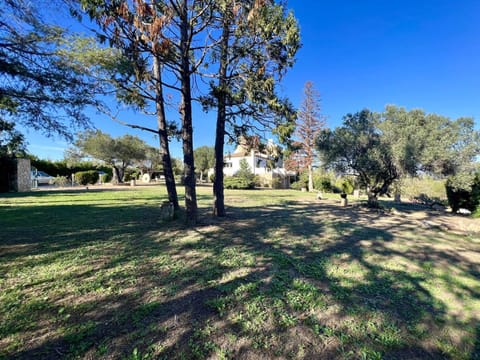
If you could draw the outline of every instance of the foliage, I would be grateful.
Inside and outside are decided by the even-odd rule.
[[[184,165],[182,159],[178,158],[172,158],[172,166],[173,172],[175,176],[183,176],[184,170]]]
[[[75,66],[70,60],[68,47],[74,47],[78,38],[68,34],[66,30],[46,22],[39,14],[40,5],[35,2],[5,0],[0,3],[0,36],[2,47],[0,54],[0,120],[23,125],[28,128],[40,131],[47,135],[56,134],[71,139],[71,125],[75,127],[84,127],[89,125],[89,121],[82,111],[88,105],[96,105],[95,94],[103,92],[102,88],[90,74],[87,68]],[[48,5],[53,12],[53,6],[61,6],[61,2],[53,2]],[[95,51],[101,52],[109,50],[96,49]]]
[[[256,181],[258,181],[252,171],[248,163],[244,158],[240,162],[240,168],[233,176],[224,178],[224,184],[225,188],[230,189],[254,189],[255,187]]]
[[[272,180],[271,187],[273,189],[281,189],[283,184],[282,185],[282,181],[279,179],[274,177]],[[258,184],[255,185],[258,186]]]
[[[323,192],[331,192],[333,191],[333,187],[331,181],[332,180],[328,177],[324,177],[314,176],[314,188],[319,190]]]
[[[344,117],[344,126],[337,128],[334,132],[325,131],[319,136],[318,145],[326,164],[343,174],[351,174],[357,176],[360,186],[368,187],[370,200],[373,205],[377,196],[389,193],[391,186],[397,184],[397,188],[401,188],[401,181],[407,176],[416,176],[422,173],[443,177],[448,175],[453,176],[450,180],[454,186],[471,186],[465,181],[475,168],[475,157],[480,154],[480,133],[474,129],[473,118],[461,118],[454,120],[434,114],[426,114],[421,110],[408,111],[394,106],[387,106],[385,113],[373,114],[367,110]]]
[[[389,144],[397,171],[402,175],[416,176],[419,172],[444,176],[450,176],[471,172],[476,156],[480,154],[480,132],[475,130],[473,118],[461,118],[454,120],[435,114],[427,114],[422,110],[416,109],[410,111],[391,105],[386,107],[385,111],[380,115],[381,119],[379,127],[385,142]]]
[[[52,180],[52,184],[53,184],[60,187],[64,187],[70,184],[71,183],[67,177],[65,176],[57,176]]]
[[[98,182],[99,178],[99,175],[97,171],[91,170],[89,171],[84,171],[78,172],[74,174],[76,182],[82,185],[94,184]]]
[[[109,173],[106,173],[102,174],[98,174],[100,175],[99,177],[99,181],[103,184],[110,182],[112,179],[112,175]]]
[[[335,177],[334,174],[322,171],[317,170],[313,173],[313,177],[314,189],[326,192],[333,192],[334,188]],[[309,174],[308,170],[305,170],[298,175],[298,180],[291,184],[290,188],[299,190],[303,188],[308,189]]]
[[[200,176],[203,180],[203,175],[210,169],[214,167],[215,157],[214,147],[208,146],[203,146],[194,150],[194,160],[197,171],[200,173]]]
[[[4,120],[0,116],[0,158],[5,157],[24,157],[26,154],[26,145],[24,137],[20,132],[15,129],[15,124],[12,122],[8,122]],[[1,112],[1,106],[0,109]]]
[[[458,186],[452,178],[449,178],[446,183],[446,191],[449,204],[455,214],[459,209],[463,208],[473,212],[477,211],[480,207],[480,173],[474,174],[474,176],[470,186]]]
[[[210,83],[210,94],[201,98],[205,110],[215,109],[217,113],[215,151],[214,215],[225,216],[223,185],[223,161],[225,136],[236,142],[240,137],[257,135],[267,129],[282,142],[288,140],[294,129],[295,112],[288,99],[282,99],[277,93],[277,84],[287,69],[293,65],[295,55],[300,45],[299,26],[292,12],[287,13],[283,3],[248,0],[239,2],[223,1],[214,1],[219,20],[214,26],[218,27],[219,40],[209,53],[212,65],[218,63],[218,69],[215,74],[216,80]]]
[[[387,193],[391,184],[399,177],[390,146],[385,142],[377,128],[378,116],[367,110],[363,110],[354,114],[347,114],[343,120],[343,126],[337,128],[333,131],[325,130],[320,133],[317,141],[317,145],[325,165],[332,167],[341,173],[354,175],[358,177],[360,185],[368,188],[373,197],[372,202],[375,202],[376,197]]]
[[[440,199],[442,201],[447,199],[446,194],[445,184],[445,180],[441,179],[436,179],[430,176],[423,175],[425,176],[413,177],[405,177],[401,180],[400,187],[400,192],[402,196],[409,200],[413,200],[423,194],[433,199],[434,198]]]
[[[138,169],[131,168],[127,168],[124,173],[123,181],[125,181],[127,182],[131,180],[138,180],[141,173]]]
[[[307,81],[304,87],[304,98],[296,120],[295,141],[292,146],[292,150],[285,161],[285,166],[288,170],[292,170],[298,172],[308,171],[308,190],[312,192],[314,187],[313,172],[312,167],[316,157],[315,141],[321,129],[325,127],[325,117],[320,114],[320,95],[314,87],[312,81]]]
[[[239,170],[237,171],[235,175],[236,177],[244,179],[248,181],[253,181],[254,179],[254,175],[246,159],[242,159],[239,164],[240,166]]]
[[[31,165],[37,169],[45,172],[53,176],[61,176],[70,177],[73,173],[81,171],[93,170],[97,170],[102,171],[108,173],[111,177],[112,173],[112,169],[110,167],[89,161],[77,161],[73,162],[69,160],[63,160],[53,161],[44,159],[40,159],[34,156],[30,156]]]
[[[205,35],[201,29],[209,18],[209,7],[195,2],[194,6],[186,1],[182,3],[186,6],[176,6],[172,3],[164,2],[155,2],[155,6],[149,2],[142,0],[132,2],[122,1],[104,2],[93,0],[82,0],[74,3],[80,5],[71,10],[80,17],[85,12],[99,26],[98,39],[102,42],[108,42],[120,55],[113,67],[101,69],[103,78],[111,84],[118,100],[136,110],[156,117],[156,128],[120,121],[123,125],[155,134],[159,138],[161,159],[169,200],[177,211],[179,207],[169,143],[171,136],[181,137],[183,141],[184,160],[187,165],[185,171],[189,193],[185,199],[187,210],[194,223],[196,218],[195,174],[194,174],[191,77],[196,72],[204,56],[195,56],[203,51],[192,48],[192,42],[195,34]],[[175,122],[167,122],[165,111],[164,86],[179,92],[181,100],[173,99],[182,104],[179,108],[183,128],[179,131]],[[113,118],[118,119],[109,109],[103,109]]]
[[[300,181],[296,181],[290,184],[290,188],[294,190],[301,190],[303,188],[307,189],[306,188],[306,186],[304,182]]]
[[[135,136],[127,135],[117,138],[113,138],[109,135],[98,130],[96,131],[87,131],[79,134],[75,144],[80,151],[98,160],[102,161],[113,168],[113,176],[114,182],[122,182],[125,170],[127,166],[132,165],[134,161],[139,161],[145,159],[146,153],[149,146],[142,140]]]
[[[340,188],[341,188],[342,193],[349,195],[352,194],[355,188],[353,181],[349,178],[346,178],[342,179]]]
[[[235,176],[228,176],[224,178],[224,187],[227,189],[254,189],[255,187],[255,182],[246,178]]]

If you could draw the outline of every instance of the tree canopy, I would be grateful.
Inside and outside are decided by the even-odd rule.
[[[214,147],[208,146],[202,146],[195,149],[194,152],[194,157],[197,170],[199,172],[202,179],[205,172],[214,167],[215,160],[215,156]]]
[[[76,38],[57,26],[47,24],[42,18],[32,2],[5,0],[0,3],[0,118],[4,121],[19,123],[28,128],[40,131],[47,135],[58,134],[68,139],[72,138],[71,125],[75,129],[82,128],[90,124],[83,111],[87,105],[97,104],[93,95],[100,91],[98,83],[81,69],[73,65],[65,56],[69,47],[76,42]]]
[[[373,113],[368,110],[346,115],[343,120],[343,126],[337,128],[333,131],[324,130],[317,139],[317,146],[325,164],[340,172],[357,176],[360,184],[366,187],[372,196],[372,202],[380,195],[387,194],[394,181],[406,175],[414,176],[423,173],[439,176],[452,176],[450,183],[453,187],[455,181],[464,183],[467,178],[473,181],[475,164],[475,159],[480,153],[480,133],[474,129],[473,119],[461,118],[454,120],[435,114],[426,114],[421,110],[407,110],[388,105],[384,113]]]
[[[288,139],[294,128],[295,113],[288,99],[282,99],[277,93],[277,83],[294,62],[295,55],[300,45],[300,40],[298,24],[292,12],[287,12],[285,6],[272,1],[252,1],[239,2],[223,1],[216,1],[215,24],[220,35],[216,45],[212,47],[209,57],[212,64],[218,63],[218,71],[212,74],[216,81],[210,81],[210,92],[202,97],[203,106],[207,110],[214,109],[217,113],[215,149],[215,157],[214,204],[213,211],[216,216],[225,216],[223,169],[224,143],[226,137],[235,142],[239,141],[240,137],[246,138],[261,134],[267,130],[278,136],[281,141]]]
[[[299,172],[308,171],[308,190],[313,191],[313,166],[316,155],[316,148],[315,143],[317,136],[325,125],[325,117],[321,115],[320,108],[320,94],[314,87],[313,82],[307,81],[304,87],[304,97],[300,108],[298,112],[298,117],[296,122],[295,137],[290,153],[286,161],[286,166],[289,170],[293,170]]]
[[[108,134],[98,131],[88,131],[79,134],[75,144],[82,153],[95,159],[99,160],[112,167],[113,171],[113,182],[122,182],[125,169],[135,161],[145,160],[146,152],[149,147],[144,141],[135,136],[127,135],[117,138],[113,138]]]
[[[368,189],[371,205],[375,204],[377,196],[386,194],[394,180],[398,178],[399,174],[395,165],[390,146],[383,139],[377,127],[378,121],[377,115],[365,109],[354,114],[347,114],[343,119],[343,126],[339,127],[334,130],[322,130],[317,140],[317,146],[323,161],[327,166],[331,166],[339,172],[357,176],[360,184]]]

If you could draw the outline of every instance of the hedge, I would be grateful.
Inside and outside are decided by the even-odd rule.
[[[76,182],[82,185],[93,184],[97,183],[99,179],[99,175],[97,171],[93,170],[89,170],[91,171],[83,171],[75,173],[75,178]]]

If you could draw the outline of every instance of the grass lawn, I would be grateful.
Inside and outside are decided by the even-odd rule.
[[[480,234],[473,232],[453,232],[442,227],[423,226],[436,218],[421,207],[403,206],[391,213],[374,212],[360,207],[341,208],[335,199],[317,201],[314,194],[278,190],[226,191],[229,217],[219,220],[207,215],[212,200],[210,187],[198,187],[201,222],[196,228],[185,229],[181,220],[165,223],[158,220],[159,205],[166,197],[163,186],[126,188],[121,190],[58,191],[0,195],[0,358],[39,359],[207,359],[480,359]]]

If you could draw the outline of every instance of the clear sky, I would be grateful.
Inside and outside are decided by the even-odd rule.
[[[298,107],[302,100],[304,83],[310,79],[321,94],[323,114],[327,117],[327,125],[332,128],[341,124],[341,119],[345,114],[367,108],[373,111],[380,111],[388,104],[395,104],[410,109],[417,108],[454,118],[464,116],[473,117],[479,129],[480,109],[479,93],[480,87],[480,0],[363,0],[326,1],[322,0],[289,0],[288,4],[299,20],[303,45],[297,55],[297,61],[282,83],[280,89]],[[63,139],[47,139],[29,130],[27,137],[30,152],[42,158],[61,159],[67,145]],[[205,114],[197,107],[194,114],[194,146],[213,145],[215,129],[214,114]],[[92,113],[93,122],[98,128],[116,137],[133,131],[113,122],[104,116]],[[132,132],[153,145],[157,143],[148,133]],[[181,157],[181,146],[177,143],[172,143],[172,156]],[[173,110],[169,113],[178,119],[179,115]]]

